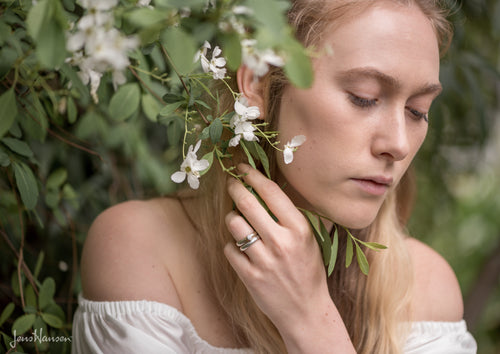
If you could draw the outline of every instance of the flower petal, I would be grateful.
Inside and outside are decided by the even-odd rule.
[[[297,135],[299,136],[294,136],[291,141],[288,145],[291,147],[297,147],[301,145],[306,141],[306,137],[303,135]]]
[[[193,189],[198,189],[199,187],[199,181],[197,177],[192,174],[189,174],[187,178],[189,186]]]
[[[176,183],[181,183],[185,180],[186,176],[186,173],[181,171],[178,171],[171,175],[171,180]]]
[[[290,164],[293,160],[293,152],[290,148],[286,147],[283,152],[284,158],[285,165],[286,164]]]

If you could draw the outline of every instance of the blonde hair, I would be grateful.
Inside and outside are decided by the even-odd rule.
[[[369,276],[364,276],[357,266],[344,268],[346,237],[340,237],[339,256],[334,274],[328,279],[330,294],[340,313],[358,353],[396,353],[400,351],[407,329],[403,324],[411,319],[412,267],[405,241],[404,223],[408,217],[412,190],[411,173],[407,172],[397,188],[388,195],[372,225],[358,233],[358,237],[368,241],[374,241],[387,245],[389,249],[382,252],[366,251],[371,268]],[[236,339],[241,346],[250,346],[257,353],[287,353],[284,344],[275,326],[259,309],[221,251],[228,242],[235,242],[225,226],[224,217],[232,209],[232,202],[226,192],[227,175],[219,168],[212,168],[204,177],[199,191],[193,195],[197,199],[185,209],[199,233],[198,245],[199,257],[205,266],[207,281],[231,325]],[[296,31],[296,36],[306,47],[321,43],[321,36],[334,23],[338,23],[349,16],[353,16],[380,1],[366,0],[293,0],[289,15],[289,21]],[[443,53],[449,45],[452,34],[451,28],[439,1],[427,0],[383,0],[397,2],[408,6],[415,5],[428,17],[434,28],[439,45]],[[262,80],[266,117],[270,119],[270,129],[275,129],[283,88],[288,84],[281,69],[273,68]],[[222,94],[220,107],[232,108],[232,97]],[[273,151],[268,151],[273,177],[277,168]],[[243,156],[234,151],[232,165],[242,160]],[[180,200],[184,201],[194,193],[180,192]]]

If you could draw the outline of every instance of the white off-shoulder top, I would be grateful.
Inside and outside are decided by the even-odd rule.
[[[254,352],[250,349],[237,349],[214,347],[200,337],[189,319],[177,309],[166,304],[147,300],[137,301],[91,301],[79,296],[79,306],[76,311],[73,322],[72,354],[91,354],[96,353],[109,354],[116,353],[125,354],[129,353],[200,354],[250,354]],[[476,342],[472,336],[467,330],[465,321],[456,322],[413,322],[411,331],[404,348],[404,354],[475,354],[477,350]]]

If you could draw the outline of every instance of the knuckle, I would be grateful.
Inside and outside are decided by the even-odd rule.
[[[270,180],[266,180],[266,182],[262,184],[262,192],[270,197],[273,197],[277,195],[282,192],[279,186],[274,182]]]
[[[227,226],[230,230],[234,230],[236,227],[238,223],[237,217],[232,213],[228,213],[225,218],[225,222]]]
[[[236,202],[237,208],[244,214],[252,210],[255,206],[255,198],[251,195],[244,195]]]
[[[306,223],[300,223],[296,228],[296,232],[297,236],[301,238],[301,239],[306,238],[308,238],[311,234],[311,227]]]

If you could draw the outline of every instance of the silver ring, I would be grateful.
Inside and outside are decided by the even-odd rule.
[[[240,247],[246,244],[252,240],[255,236],[259,236],[258,235],[255,231],[247,235],[242,239],[236,242],[236,246],[239,247]]]
[[[260,236],[258,234],[254,233],[255,235],[247,242],[240,246],[240,251],[244,252],[245,251],[253,244],[260,239]]]

